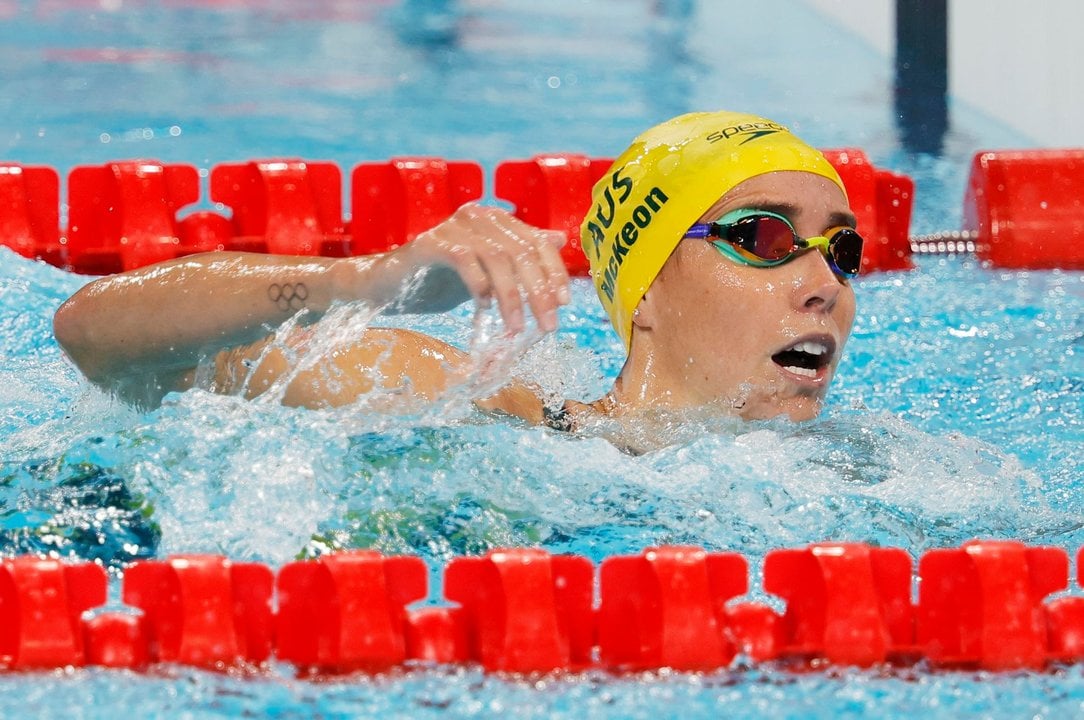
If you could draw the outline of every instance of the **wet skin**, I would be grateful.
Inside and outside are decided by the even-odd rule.
[[[628,407],[652,405],[675,409],[719,405],[749,420],[785,415],[795,421],[811,419],[819,413],[855,317],[855,295],[847,280],[834,274],[821,251],[809,248],[782,265],[766,268],[743,265],[722,255],[706,240],[688,239],[681,241],[637,309],[630,360],[614,392],[616,403]],[[832,227],[855,224],[843,192],[833,183],[818,175],[796,172],[775,172],[753,178],[732,189],[698,219],[708,223],[739,207],[772,210],[788,217],[801,237],[819,236]],[[825,351],[815,368],[796,370],[779,353],[804,341],[811,344],[798,346]]]

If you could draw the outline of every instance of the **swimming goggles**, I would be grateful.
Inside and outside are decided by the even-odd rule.
[[[822,236],[801,238],[786,217],[769,211],[752,209],[737,209],[714,222],[693,224],[684,237],[708,239],[722,254],[738,262],[757,267],[772,267],[789,261],[801,250],[816,247],[824,253],[833,272],[847,278],[855,277],[859,272],[863,243],[862,237],[851,227],[832,227]]]

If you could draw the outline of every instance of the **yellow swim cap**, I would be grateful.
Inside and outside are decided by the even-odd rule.
[[[593,204],[581,227],[581,240],[600,299],[627,348],[631,341],[632,313],[686,231],[724,194],[745,180],[774,171],[802,171],[824,176],[843,188],[839,175],[819,151],[800,140],[783,125],[752,115],[721,111],[685,114],[641,133],[592,189]]]

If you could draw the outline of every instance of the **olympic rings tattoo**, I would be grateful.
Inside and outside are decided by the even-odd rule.
[[[270,285],[268,289],[268,298],[283,311],[298,310],[304,308],[308,297],[308,290],[305,284],[301,283],[294,284],[290,283],[279,284],[275,283]]]

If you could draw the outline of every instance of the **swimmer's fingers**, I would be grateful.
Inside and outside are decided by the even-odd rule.
[[[559,251],[568,240],[564,233],[557,231],[550,231],[550,235],[556,235],[559,240],[558,244],[548,246],[550,251],[539,254],[541,261],[548,275],[550,284],[556,295],[558,301],[562,306],[571,303],[570,279],[565,262]]]
[[[444,264],[455,270],[472,296],[483,306],[492,298],[496,298],[503,320],[510,331],[517,332],[523,328],[522,288],[532,312],[543,330],[556,329],[556,306],[568,301],[568,277],[558,250],[564,242],[564,234],[537,229],[520,221],[500,209],[467,204],[457,210],[447,221],[420,236],[401,250],[410,255],[412,264],[417,267],[432,264]]]
[[[510,332],[517,333],[524,329],[524,317],[523,304],[516,270],[513,259],[503,246],[497,243],[485,243],[479,248],[478,258],[492,287],[492,295],[496,299],[502,319]]]
[[[502,251],[510,258],[517,283],[523,291],[540,328],[547,332],[557,330],[557,306],[567,303],[569,294],[567,273],[561,260],[553,236],[556,235],[563,240],[563,234],[537,229],[507,215],[496,215],[493,219],[509,241],[502,246]]]
[[[457,243],[453,243],[447,248],[446,263],[456,271],[471,296],[480,307],[488,307],[491,301],[493,293],[493,285],[487,272],[479,260],[477,249],[468,245]]]
[[[488,234],[493,241],[489,246],[512,262],[510,267],[502,260],[500,271],[511,270],[513,278],[525,297],[542,331],[551,332],[557,329],[557,307],[568,302],[568,273],[559,252],[559,247],[565,244],[565,233],[536,228],[500,210],[490,208],[486,217],[500,232]],[[518,302],[509,297],[513,312],[518,309]]]
[[[540,266],[543,274],[550,286],[550,290],[556,295],[567,296],[569,280],[564,258],[560,255],[560,251],[568,242],[568,236],[558,230],[545,230],[532,226],[514,216],[503,214],[494,216],[494,221],[513,235],[527,239],[527,245],[537,257],[531,259]],[[559,299],[559,304],[568,305],[569,298]]]
[[[469,215],[460,208],[450,217],[436,226],[420,234],[412,241],[391,252],[398,262],[397,266],[404,279],[411,278],[419,270],[433,266],[444,266],[452,269],[458,276],[467,292],[482,306],[487,305],[492,295],[492,284],[478,257],[479,248],[485,243],[484,233],[477,232]],[[448,288],[425,287],[423,293],[427,297],[439,295]],[[468,298],[457,298],[456,305]]]
[[[444,223],[437,229],[443,232],[444,240],[440,248],[441,256],[436,259],[451,266],[460,276],[471,295],[481,307],[487,307],[495,296],[503,314],[509,304],[508,299],[502,303],[501,291],[507,299],[509,292],[509,284],[502,279],[502,274],[510,274],[511,270],[506,263],[500,262],[497,257],[500,248],[499,235],[489,214],[490,209],[472,204],[463,205]],[[519,304],[518,293],[514,303]]]

